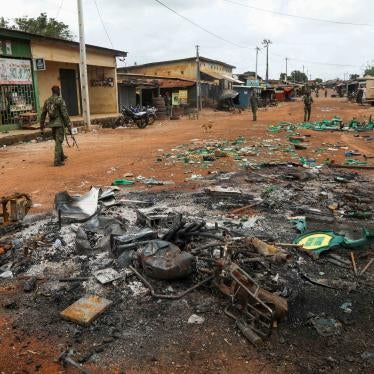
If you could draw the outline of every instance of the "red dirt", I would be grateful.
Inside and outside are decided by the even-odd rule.
[[[185,174],[186,166],[181,163],[166,166],[163,162],[156,162],[157,156],[183,143],[190,143],[192,139],[233,139],[241,135],[248,139],[269,138],[267,126],[283,120],[294,122],[302,121],[303,111],[301,102],[280,104],[279,107],[259,111],[257,123],[252,122],[251,115],[248,111],[240,115],[208,111],[204,112],[200,120],[186,120],[159,122],[145,130],[135,129],[101,129],[77,136],[81,150],[71,149],[65,150],[69,158],[64,167],[57,168],[52,167],[53,147],[52,141],[12,146],[0,150],[0,168],[1,172],[0,195],[8,195],[16,191],[30,193],[36,206],[31,212],[49,211],[52,207],[54,194],[59,191],[66,190],[81,193],[86,192],[90,185],[110,185],[113,180],[129,172],[135,175],[152,176],[162,180],[173,180],[176,184],[168,188],[175,189],[192,189],[198,187],[198,183],[184,181],[189,175]],[[41,373],[76,372],[71,369],[64,371],[61,366],[53,362],[64,345],[64,336],[50,336],[45,338],[15,335],[12,325],[12,316],[18,312],[12,310],[0,312],[0,373],[32,373],[37,371]],[[165,367],[161,361],[152,365],[148,363],[128,363],[125,373],[150,372],[157,373],[176,372],[180,373],[195,372],[246,373],[250,372],[263,373],[285,372],[290,373],[295,371],[289,367],[274,368],[256,356],[256,351],[249,346],[249,355],[240,359],[234,355],[235,345],[225,347],[209,345],[205,357],[200,357],[187,367],[179,364],[177,353],[174,367]],[[341,99],[315,99],[311,120],[319,120],[337,115],[348,121],[354,116],[363,119],[374,113],[374,108],[351,104]],[[299,152],[303,155],[315,158],[314,148],[322,147],[322,143],[345,143],[349,149],[356,149],[365,154],[374,154],[373,143],[367,142],[361,137],[354,137],[354,133],[304,131],[302,133],[311,134],[309,150]],[[237,171],[238,165],[230,159],[224,158],[214,162],[214,170]],[[327,152],[326,157],[333,157],[337,163],[344,163],[344,150],[337,152]],[[17,288],[1,288],[0,293],[3,300],[9,295],[17,295]],[[200,126],[210,118],[215,122],[210,133],[206,134]],[[107,372],[122,372],[117,366],[104,371],[87,366],[96,373]],[[193,172],[205,175],[209,172],[202,168],[194,168]],[[147,189],[142,184],[128,189]],[[273,136],[284,140],[284,132]],[[321,111],[327,107],[335,108],[329,112]],[[220,361],[218,370],[214,365],[214,361]]]
[[[275,124],[279,121],[301,121],[303,114],[302,102],[282,103],[278,107],[259,111],[257,123],[252,122],[249,111],[235,115],[219,112],[206,111],[199,120],[186,120],[159,122],[145,130],[137,129],[101,129],[77,136],[81,150],[65,149],[69,159],[64,167],[53,167],[53,141],[12,146],[0,150],[0,167],[1,173],[0,196],[10,194],[15,191],[30,193],[36,206],[31,212],[51,210],[53,202],[54,194],[59,191],[68,190],[80,193],[87,191],[90,185],[110,185],[114,178],[122,177],[127,172],[148,177],[154,176],[160,179],[172,180],[177,183],[172,188],[191,188],[196,183],[188,184],[184,182],[186,177],[184,164],[165,166],[163,162],[156,163],[157,156],[183,143],[190,143],[192,139],[233,139],[241,135],[247,138],[270,138],[267,130],[268,124]],[[373,107],[364,107],[349,103],[341,99],[315,99],[311,120],[319,120],[337,115],[348,121],[354,116],[363,119],[374,113]],[[361,138],[355,138],[353,133],[321,132],[305,130],[301,133],[311,134],[310,142],[311,148],[322,147],[322,143],[332,143],[343,142],[351,149],[356,149],[367,154],[374,153],[373,144]],[[225,158],[215,162],[215,168],[229,171],[238,166]],[[209,118],[215,122],[211,131],[207,134],[201,127]],[[344,162],[344,151],[327,154],[338,162]],[[301,156],[317,157],[312,150],[298,152]],[[207,169],[193,171],[207,175]],[[275,138],[284,138],[284,134],[276,134]],[[332,108],[326,113],[326,108]]]

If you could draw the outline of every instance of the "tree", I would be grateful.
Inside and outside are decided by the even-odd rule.
[[[281,73],[280,76],[280,81],[286,81],[287,79],[286,74],[285,73]]]
[[[374,76],[374,66],[370,66],[368,64],[365,70],[364,75],[365,76],[367,75]]]
[[[350,74],[350,80],[355,80],[359,78],[359,74]]]
[[[36,18],[29,18],[28,16],[17,18],[15,20],[15,25],[11,28],[22,31],[48,36],[61,38],[66,39],[73,39],[73,35],[69,28],[69,26],[63,23],[58,21],[54,18],[48,18],[47,13],[42,13]]]
[[[9,21],[3,17],[0,17],[0,27],[3,28],[9,28]]]
[[[304,83],[308,81],[308,78],[306,74],[300,71],[296,70],[294,71],[292,71],[290,76],[290,80],[297,83]]]
[[[324,81],[320,78],[315,78],[316,83],[321,83]]]

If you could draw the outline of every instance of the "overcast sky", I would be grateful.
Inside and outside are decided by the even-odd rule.
[[[229,43],[207,33],[177,16],[153,0],[96,0],[98,6],[114,48],[129,52],[126,65],[131,65],[170,59],[189,57],[195,53],[195,45],[199,43],[201,56],[220,60],[236,66],[236,73],[255,69],[255,48],[265,37],[273,42],[269,49],[269,74],[271,78],[278,78],[281,72],[285,72],[285,57],[289,58],[288,71],[305,69],[314,77],[326,79],[343,77],[345,72],[362,74],[365,64],[374,60],[374,0],[231,0],[163,0],[164,3],[218,36],[229,41]],[[2,7],[1,14],[8,19],[25,15],[36,16],[42,11],[68,24],[75,35],[78,35],[76,0],[12,0],[7,7]],[[107,47],[111,47],[95,7],[95,0],[83,0],[85,19],[86,42]],[[232,2],[299,16],[355,23],[368,24],[373,26],[354,26],[315,21],[277,15],[233,4]],[[265,50],[259,53],[259,74],[265,76]]]

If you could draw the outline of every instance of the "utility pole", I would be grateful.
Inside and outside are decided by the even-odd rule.
[[[264,39],[263,42],[262,42],[266,49],[266,82],[268,82],[269,76],[269,68],[268,57],[268,53],[269,45],[273,43],[268,39]]]
[[[258,72],[258,53],[260,50],[260,49],[257,45],[255,49],[256,51],[256,59],[255,74],[255,80],[257,80]]]
[[[199,49],[199,45],[196,45],[196,100],[197,118],[200,108],[200,68]]]
[[[304,66],[303,64],[302,71],[304,75]]]
[[[286,75],[285,80],[287,83],[288,79],[288,59],[289,61],[288,57],[285,58],[286,66]]]
[[[90,116],[89,99],[88,88],[87,65],[86,51],[85,44],[84,28],[83,13],[82,0],[77,0],[78,10],[79,30],[80,52],[80,66],[79,64],[80,78],[81,91],[82,99],[82,108],[84,125],[86,130],[90,130],[91,121],[90,120]]]
[[[348,99],[348,85],[349,77],[349,73],[345,73],[347,74],[346,85],[346,89],[347,97]]]

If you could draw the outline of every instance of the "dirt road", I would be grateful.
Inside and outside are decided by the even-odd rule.
[[[176,181],[175,186],[169,188],[192,188],[196,185],[183,182],[186,178],[186,166],[179,164],[168,164],[157,162],[157,158],[174,147],[184,143],[193,143],[198,139],[233,139],[239,136],[255,140],[268,139],[270,135],[267,131],[268,125],[284,121],[298,122],[302,120],[303,112],[302,102],[282,103],[278,107],[259,111],[257,123],[252,122],[250,111],[235,115],[219,112],[205,111],[199,120],[158,121],[152,126],[144,130],[136,129],[98,129],[86,134],[77,135],[81,150],[71,149],[65,150],[69,158],[64,167],[52,167],[54,142],[28,143],[0,149],[0,196],[8,195],[15,191],[31,193],[34,203],[33,212],[48,210],[52,208],[54,193],[65,190],[80,193],[87,191],[90,185],[110,185],[114,178],[122,177],[126,173]],[[335,115],[341,116],[345,122],[354,116],[363,119],[374,113],[374,109],[347,103],[344,99],[330,98],[315,99],[312,115],[312,120],[330,119]],[[361,138],[356,138],[353,133],[344,134],[340,133],[308,131],[311,135],[310,142],[310,151],[301,151],[300,156],[316,157],[315,149],[324,143],[335,144],[339,142],[346,144],[349,149],[358,149],[363,153],[374,153],[373,144]],[[217,161],[214,166],[225,170],[236,169],[237,165],[226,160],[224,163]],[[213,127],[207,134],[201,126],[209,120],[214,120]],[[333,153],[334,159],[339,162],[344,159],[344,151]],[[194,167],[194,173],[207,174],[207,169]],[[326,157],[331,157],[331,153],[327,152]],[[138,185],[131,189],[139,189]],[[267,157],[270,161],[272,156]]]
[[[365,293],[353,300],[355,319],[351,321],[341,312],[347,321],[342,340],[321,340],[316,333],[303,322],[310,310],[319,315],[322,310],[336,316],[338,307],[354,296],[320,288],[320,293],[309,287],[290,308],[288,321],[281,333],[275,330],[269,342],[259,350],[250,345],[238,332],[230,318],[221,318],[223,302],[215,292],[209,289],[190,294],[188,300],[161,303],[151,298],[135,299],[130,295],[122,301],[123,288],[109,287],[110,299],[115,301],[115,307],[95,325],[88,328],[81,328],[60,319],[59,312],[87,290],[80,284],[68,290],[37,291],[28,294],[23,291],[23,279],[14,278],[2,284],[0,291],[0,372],[74,373],[72,368],[64,369],[54,361],[67,346],[79,347],[79,357],[93,373],[122,373],[125,366],[127,373],[192,373],[300,373],[327,372],[326,367],[333,367],[329,372],[338,373],[345,371],[370,373],[370,366],[361,358],[372,353],[372,343],[368,337],[373,335],[366,327],[372,312]],[[299,131],[307,136],[308,149],[295,152],[290,146],[287,131],[270,133],[268,127],[281,121],[300,122],[304,113],[301,101],[259,111],[259,122],[252,122],[250,111],[235,115],[205,110],[199,120],[186,120],[159,122],[144,130],[134,129],[95,129],[91,133],[78,135],[80,150],[66,149],[69,159],[63,168],[52,167],[53,142],[29,143],[0,149],[0,197],[17,191],[31,194],[34,204],[33,213],[52,210],[54,193],[64,190],[83,194],[92,185],[106,186],[127,173],[174,181],[173,185],[152,187],[152,191],[158,189],[191,190],[201,188],[199,181],[185,181],[195,174],[206,175],[215,171],[237,171],[242,165],[233,157],[219,157],[208,165],[202,162],[190,163],[174,157],[182,149],[194,148],[204,140],[223,140],[245,139],[243,145],[249,150],[245,156],[246,161],[256,163],[279,160],[299,162],[299,157],[312,158],[320,165],[327,159],[342,163],[346,160],[344,153],[347,149],[357,150],[362,154],[374,155],[374,142],[366,140],[374,133]],[[311,120],[331,119],[335,114],[347,121],[355,116],[362,120],[374,113],[372,108],[347,103],[340,99],[315,99]],[[58,264],[51,273],[61,270],[69,272],[70,254],[62,262],[58,249],[55,256],[46,250],[42,253],[49,262]],[[207,303],[206,320],[203,325],[191,326],[183,322],[203,304]],[[125,190],[146,190],[150,187],[137,183]],[[171,200],[184,207],[190,205],[171,193]],[[213,128],[206,133],[201,126],[209,120],[213,121]],[[336,348],[339,363],[329,356]],[[367,262],[367,258],[357,256],[361,267]],[[334,270],[322,263],[323,274]],[[254,173],[254,186],[259,184],[257,177],[262,175]],[[121,340],[112,340],[118,338],[117,326],[121,331]],[[273,220],[276,226],[283,214]],[[304,185],[297,191],[305,195]],[[42,277],[39,283],[41,288],[46,281]],[[80,263],[84,260],[74,252]],[[160,194],[153,194],[160,202]],[[364,172],[373,174],[373,170]]]

